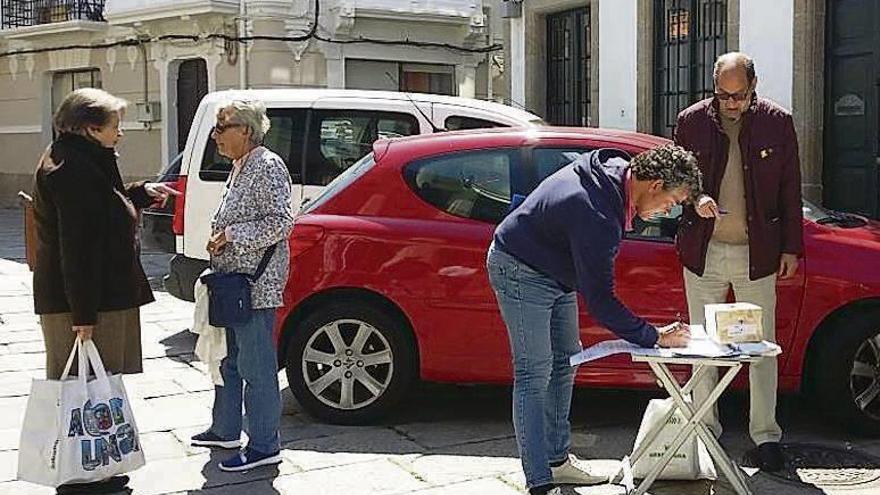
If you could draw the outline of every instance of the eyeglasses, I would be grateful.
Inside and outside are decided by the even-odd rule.
[[[741,102],[746,100],[750,95],[751,91],[749,90],[744,92],[734,93],[729,93],[721,91],[716,91],[714,94],[715,98],[721,101],[726,101],[731,99],[736,102]]]
[[[227,129],[238,127],[242,127],[244,124],[234,123],[228,124],[216,124],[212,129],[211,133],[215,135],[219,135],[224,133]]]

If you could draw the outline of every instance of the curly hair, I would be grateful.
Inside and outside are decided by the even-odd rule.
[[[645,181],[662,180],[664,190],[677,189],[685,186],[689,192],[689,199],[694,200],[702,191],[702,175],[698,167],[697,159],[692,153],[681,147],[673,144],[667,144],[641,153],[632,159],[630,166],[632,174],[636,179]]]

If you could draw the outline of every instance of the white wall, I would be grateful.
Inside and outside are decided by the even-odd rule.
[[[637,124],[636,102],[637,98],[637,0],[599,1],[599,127],[636,130]]]
[[[509,67],[511,91],[510,96],[514,106],[525,108],[526,101],[525,92],[526,56],[525,55],[526,49],[525,44],[526,40],[524,16],[510,19],[510,47],[509,60],[504,64]]]
[[[773,100],[787,109],[791,109],[793,76],[793,0],[740,0],[740,50],[754,58],[758,80],[757,94]]]

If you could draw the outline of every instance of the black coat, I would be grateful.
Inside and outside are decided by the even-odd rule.
[[[54,141],[42,158],[35,175],[34,207],[37,235],[37,246],[33,288],[36,314],[45,314],[71,312],[74,325],[96,324],[98,312],[135,308],[153,301],[153,296],[139,259],[140,250],[137,239],[138,216],[137,209],[148,206],[152,202],[141,183],[123,185],[117,165],[115,151],[101,146],[87,138],[72,134],[64,134]]]

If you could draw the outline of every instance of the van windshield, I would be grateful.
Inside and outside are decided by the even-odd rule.
[[[339,191],[343,190],[373,167],[375,163],[372,152],[362,158],[344,171],[334,179],[323,189],[319,195],[304,205],[300,214],[307,214],[313,211],[336,195]]]

